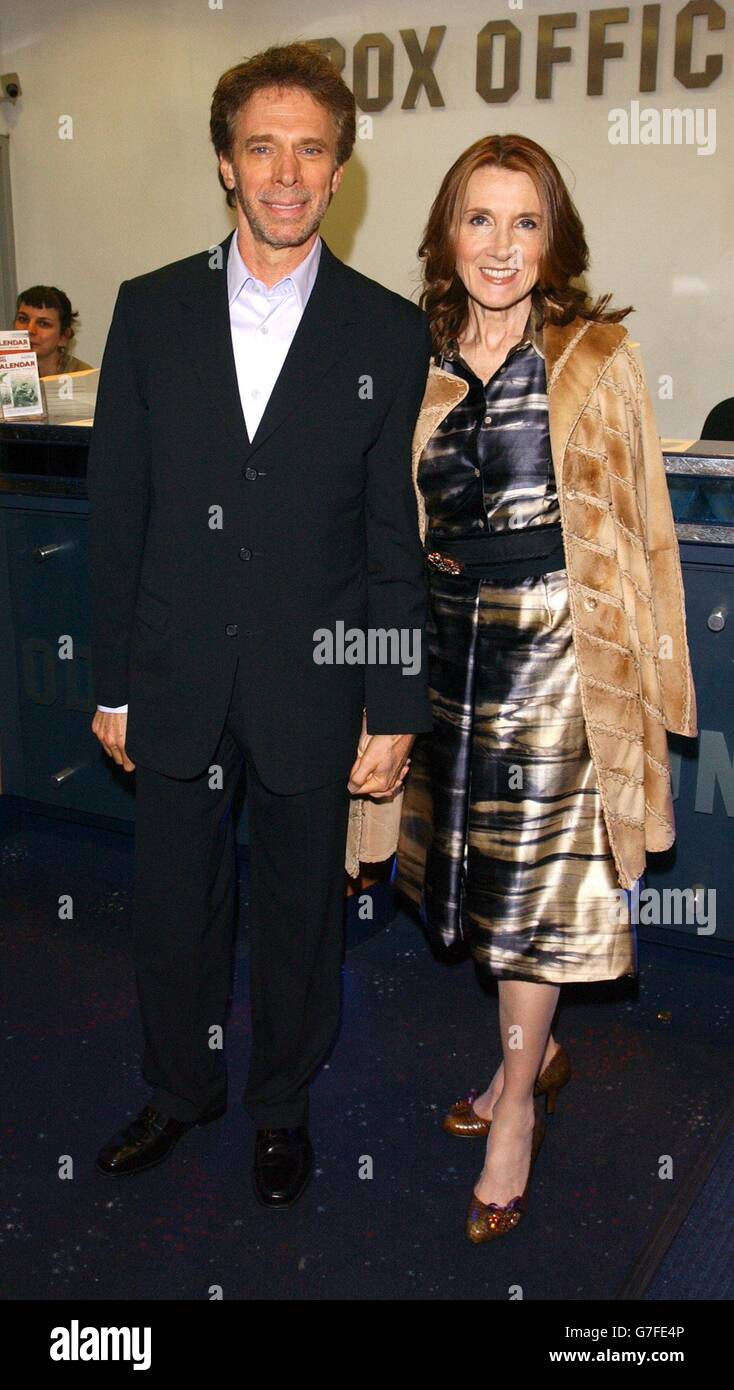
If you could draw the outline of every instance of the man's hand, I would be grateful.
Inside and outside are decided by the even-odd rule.
[[[367,734],[361,742],[356,759],[350,771],[348,790],[354,794],[370,795],[376,798],[385,798],[393,794],[401,785],[409,769],[410,761],[407,757],[416,735]]]
[[[127,719],[127,712],[113,713],[98,710],[95,714],[92,724],[92,730],[101,743],[106,753],[127,772],[134,770],[135,766],[126,755],[125,748],[125,743]]]

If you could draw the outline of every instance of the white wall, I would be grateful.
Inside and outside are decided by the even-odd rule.
[[[630,4],[630,22],[607,36],[625,42],[625,57],[607,64],[604,96],[586,96],[588,13],[596,0],[577,0],[578,28],[557,34],[556,43],[572,46],[574,61],[555,70],[553,99],[540,102],[534,96],[537,18],[560,8],[550,0],[376,0],[356,6],[319,0],[220,0],[131,0],[13,0],[0,19],[0,67],[20,74],[24,94],[15,107],[1,104],[0,128],[10,132],[19,288],[39,281],[64,287],[83,318],[76,351],[98,365],[119,281],[220,241],[234,223],[218,183],[207,127],[211,93],[223,68],[273,42],[334,36],[347,47],[346,80],[352,82],[352,45],[363,32],[384,31],[395,44],[395,98],[385,111],[374,116],[372,139],[362,139],[322,229],[333,250],[366,273],[406,294],[417,294],[415,249],[440,178],[462,148],[491,131],[521,131],[547,146],[566,177],[585,224],[593,260],[588,284],[594,293],[612,289],[616,303],[637,306],[625,325],[639,343],[653,391],[662,375],[672,376],[673,399],[657,401],[658,426],[664,436],[697,437],[711,404],[734,393],[730,326],[734,317],[732,155],[731,6],[725,31],[707,34],[700,20],[694,53],[724,52],[724,71],[710,87],[689,91],[674,79],[674,26],[684,0],[664,0],[657,91],[639,95],[638,80],[642,3]],[[691,146],[610,146],[608,111],[636,99],[644,106],[716,109],[717,152],[701,157]],[[486,104],[474,90],[477,32],[488,19],[511,18],[523,35],[520,91],[506,105]],[[432,110],[422,92],[416,112],[400,110],[411,67],[398,30],[413,27],[423,43],[431,24],[448,25],[435,69],[447,107]],[[57,138],[61,116],[73,116],[74,140]]]

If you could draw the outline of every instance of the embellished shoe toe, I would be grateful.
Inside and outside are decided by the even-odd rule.
[[[533,1166],[546,1131],[543,1119],[537,1118],[535,1124],[532,1137],[530,1167],[526,1184],[523,1193],[514,1197],[507,1204],[483,1203],[474,1192],[469,1204],[465,1227],[467,1238],[474,1243],[483,1243],[503,1236],[516,1227],[527,1210],[527,1197]]]
[[[468,1209],[466,1224],[466,1234],[473,1243],[482,1243],[506,1234],[518,1224],[525,1210],[522,1196],[515,1196],[506,1206],[494,1203],[484,1204],[474,1193]]]

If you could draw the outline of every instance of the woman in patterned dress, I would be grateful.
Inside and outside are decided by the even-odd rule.
[[[589,264],[582,224],[554,162],[535,141],[510,135],[483,139],[462,154],[447,174],[432,208],[420,252],[424,265],[423,304],[432,326],[437,376],[453,378],[454,406],[438,408],[418,464],[419,513],[424,507],[430,603],[428,633],[434,732],[417,738],[403,798],[396,887],[416,904],[430,933],[446,944],[466,939],[480,973],[498,980],[502,1063],[485,1090],[453,1105],[443,1124],[456,1136],[489,1136],[483,1169],[471,1198],[465,1231],[472,1241],[490,1240],[514,1228],[524,1212],[529,1175],[545,1129],[535,1118],[533,1095],[545,1093],[549,1111],[570,1074],[569,1059],[550,1031],[562,982],[615,979],[636,973],[636,944],[609,834],[612,821],[634,820],[609,811],[587,740],[587,718],[569,596],[565,529],[549,429],[546,351],[556,324],[594,329],[596,351],[609,340],[614,351],[625,333],[614,327],[631,309],[610,310],[571,283]],[[605,421],[593,378],[587,410]],[[635,795],[641,777],[605,767],[605,774],[626,779]],[[605,648],[624,650],[609,626],[598,640]],[[680,671],[690,685],[684,620]],[[602,590],[608,546],[598,545]],[[611,736],[625,738],[624,713]],[[586,507],[593,527],[602,511]],[[660,747],[655,765],[667,773]]]

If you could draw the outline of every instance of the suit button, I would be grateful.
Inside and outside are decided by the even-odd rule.
[[[231,623],[226,625],[225,632],[227,636],[236,636],[238,632],[238,624]]]
[[[239,550],[239,558],[242,560],[250,560],[252,556],[252,551],[245,547],[244,547]]]
[[[256,469],[250,466],[244,469],[244,475],[246,479],[251,481],[257,479],[258,474]]]

